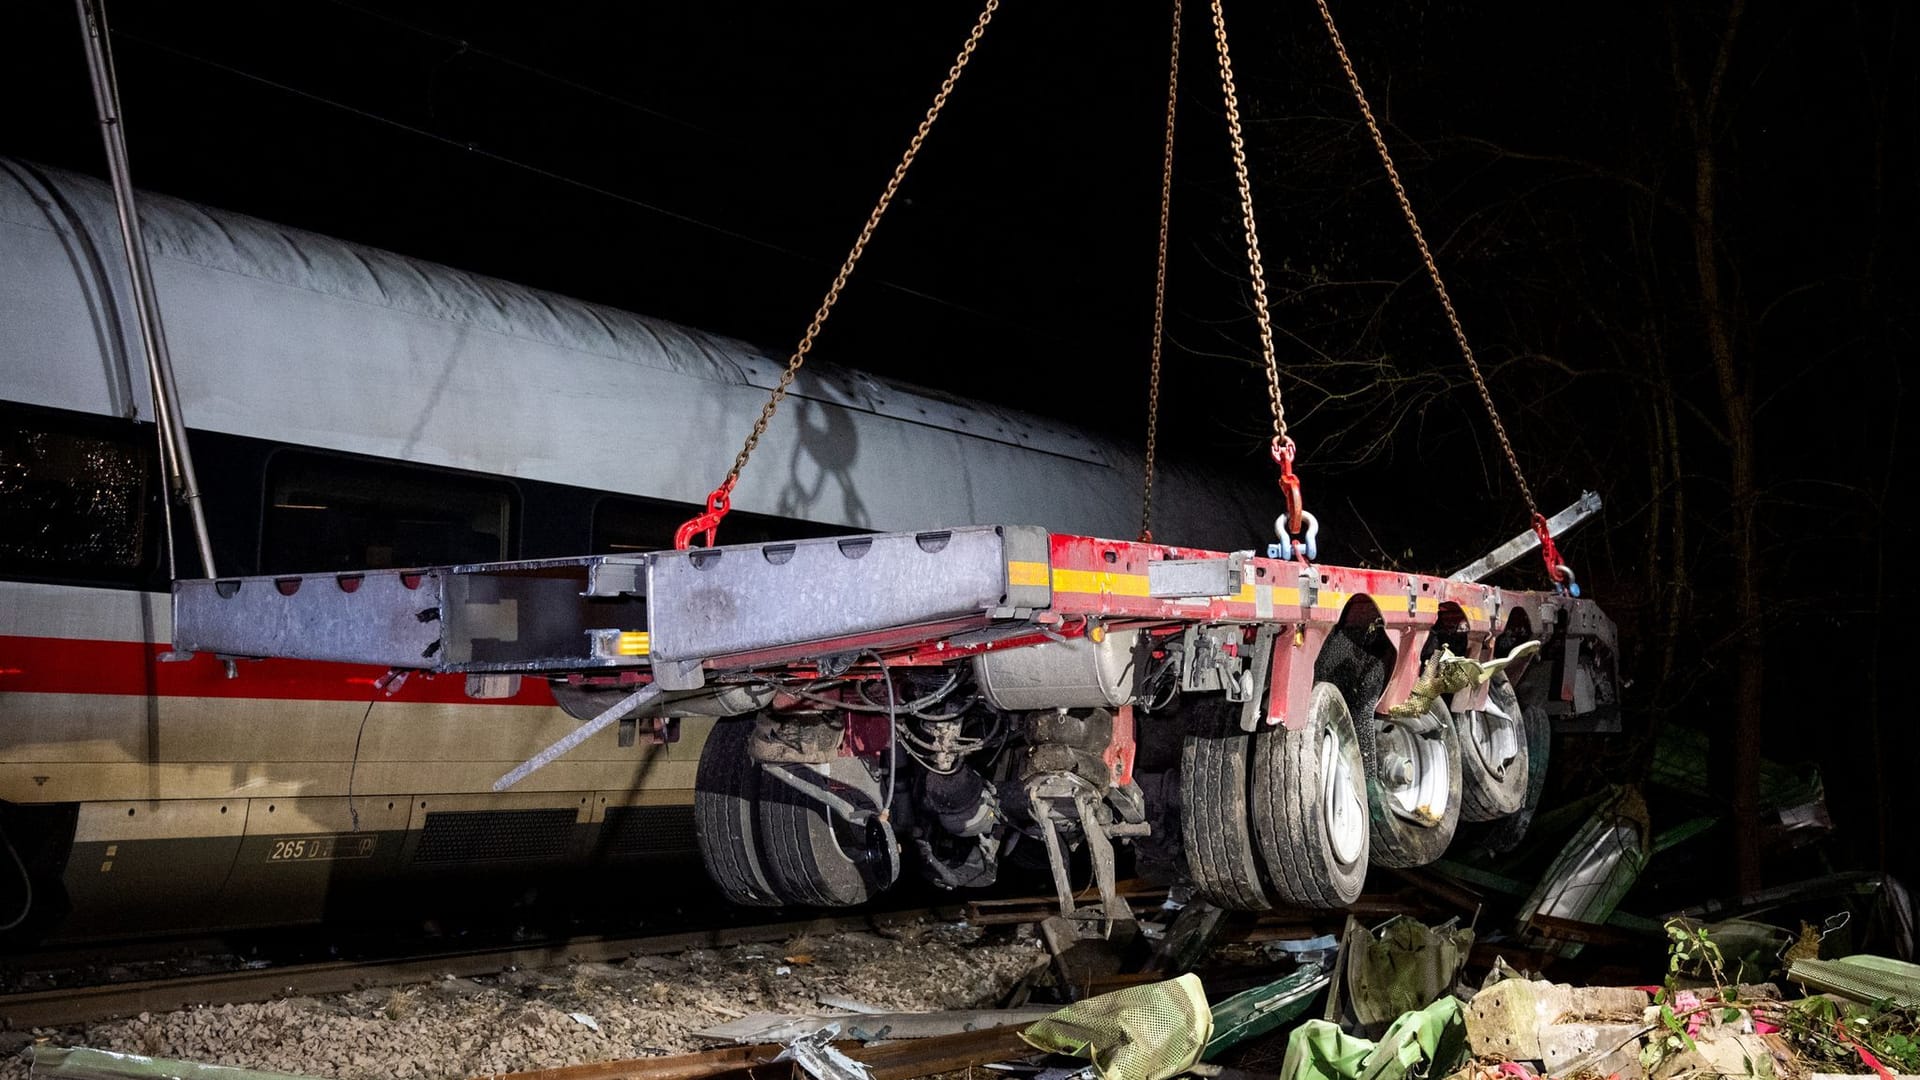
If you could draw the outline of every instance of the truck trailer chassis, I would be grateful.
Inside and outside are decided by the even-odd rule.
[[[1615,628],[1595,604],[1564,593],[1511,590],[1478,582],[1065,534],[1022,525],[971,527],[656,552],[395,570],[178,581],[174,590],[175,649],[234,657],[296,657],[465,676],[472,697],[508,696],[524,677],[546,678],[582,728],[500,781],[504,788],[606,725],[623,723],[623,740],[678,738],[678,716],[723,716],[702,750],[695,812],[702,852],[713,879],[737,903],[835,905],[864,902],[899,876],[905,840],[928,878],[948,887],[989,883],[1017,846],[1043,849],[1065,912],[1075,914],[1071,853],[1084,847],[1102,903],[1077,913],[1096,922],[1125,915],[1114,893],[1113,844],[1179,828],[1172,861],[1204,897],[1225,907],[1343,906],[1357,897],[1368,863],[1413,866],[1439,857],[1459,820],[1486,820],[1517,811],[1528,795],[1528,749],[1553,714],[1606,717],[1615,699]],[[1389,716],[1441,662],[1492,662],[1511,653],[1521,658],[1404,718]],[[1164,782],[1143,786],[1134,775],[1143,743],[1179,746],[1178,765],[1143,763]]]

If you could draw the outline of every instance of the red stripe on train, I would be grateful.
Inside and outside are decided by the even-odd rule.
[[[0,635],[0,693],[47,693],[345,701],[387,700],[412,703],[550,705],[555,702],[544,679],[524,678],[519,693],[510,698],[480,701],[466,697],[464,676],[412,673],[390,697],[375,689],[374,682],[386,672],[380,666],[278,659],[236,661],[234,678],[228,678],[226,664],[206,653],[176,663],[158,660],[170,647],[134,642]]]

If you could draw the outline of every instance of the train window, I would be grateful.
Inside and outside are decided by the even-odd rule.
[[[511,484],[428,467],[357,459],[299,450],[281,450],[268,462],[260,570],[263,574],[440,565],[507,559],[516,497]]]
[[[591,554],[615,554],[671,548],[677,528],[704,509],[699,505],[624,496],[609,496],[599,499],[592,519]],[[855,528],[735,511],[727,515],[717,537],[722,544],[743,544],[868,532]]]
[[[153,449],[150,430],[131,422],[37,410],[7,409],[0,417],[0,573],[39,577],[98,579],[128,584],[143,575],[149,554],[148,513],[152,500]]]
[[[592,516],[591,554],[615,554],[671,548],[678,526],[702,510],[697,505],[639,498],[608,497],[600,499]]]

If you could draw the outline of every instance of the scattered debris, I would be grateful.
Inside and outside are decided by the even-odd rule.
[[[839,1016],[787,1013],[757,1013],[731,1022],[694,1031],[693,1036],[718,1042],[752,1043],[781,1042],[811,1034],[833,1024],[849,1038],[868,1043],[888,1039],[925,1038],[1032,1022],[1055,1011],[1051,1006],[1008,1009],[870,1013]]]
[[[1192,970],[1211,948],[1225,922],[1227,911],[1201,900],[1194,900],[1181,908],[1161,937],[1145,967],[1147,971],[1169,976]]]
[[[1459,1000],[1446,995],[1426,1008],[1400,1016],[1377,1042],[1347,1034],[1339,1026],[1324,1020],[1309,1020],[1292,1030],[1279,1080],[1396,1080],[1448,1075],[1466,1060],[1466,1038]]]
[[[1474,940],[1474,931],[1459,928],[1455,919],[1433,928],[1407,916],[1394,916],[1371,932],[1350,916],[1340,942],[1326,1018],[1355,1034],[1378,1039],[1403,1014],[1426,1006],[1451,991],[1467,959]]]
[[[1024,1038],[1024,1030],[1017,1025],[925,1039],[894,1041],[848,1051],[849,1055],[867,1066],[874,1080],[912,1080],[1033,1056],[1033,1050]]]
[[[991,1009],[1044,957],[1036,939],[1012,929],[983,930],[951,922],[927,921],[888,931],[856,931],[811,935],[775,946],[753,945],[631,957],[620,964],[583,964],[238,1005],[205,1006],[31,1033],[29,1039],[126,1053],[344,1080],[447,1080],[598,1062],[651,1059],[708,1049],[712,1044],[691,1033],[754,1012],[815,1013],[822,994],[849,996],[895,1013]],[[0,1056],[0,1080],[27,1080],[30,1060],[25,1052]],[[783,956],[805,952],[816,959],[783,978],[772,974]],[[576,1012],[593,1017],[597,1031],[570,1016]]]
[[[1565,844],[1559,855],[1520,910],[1518,921],[1523,932],[1538,936],[1540,916],[1587,924],[1604,924],[1637,881],[1649,858],[1649,814],[1644,798],[1631,787],[1622,787],[1602,803]],[[1584,942],[1563,939],[1547,947],[1568,959],[1579,954]]]
[[[793,1039],[774,1061],[792,1061],[816,1080],[872,1080],[871,1073],[861,1064],[853,1060],[832,1045],[832,1041],[839,1033],[838,1025],[830,1025],[815,1032]]]
[[[79,1047],[35,1047],[32,1071],[34,1076],[56,1077],[62,1080],[311,1080],[294,1074],[258,1071],[222,1066],[147,1057]]]
[[[921,920],[833,934],[815,926],[789,939],[424,983],[331,996],[191,1009],[87,1027],[19,1033],[0,1058],[0,1080],[40,1076],[80,1080],[374,1080],[923,1080],[980,1068],[1034,1080],[1163,1080],[1183,1073],[1218,1080],[1273,1074],[1284,1038],[1283,1080],[1686,1080],[1704,1076],[1797,1080],[1825,1072],[1891,1079],[1920,1069],[1920,967],[1904,961],[1914,933],[1905,888],[1885,876],[1835,875],[1693,909],[1660,922],[1619,910],[1647,859],[1700,833],[1687,824],[1650,838],[1645,803],[1622,787],[1553,810],[1554,835],[1504,864],[1446,862],[1390,875],[1398,891],[1365,894],[1349,913],[1286,909],[1240,916],[1196,902],[1141,911],[1142,921],[1062,918],[1027,900],[977,902],[982,923]],[[1484,940],[1459,922],[1469,916],[1494,929]],[[1785,1001],[1786,978],[1813,996]],[[55,1043],[91,1043],[102,1050],[60,1050]],[[1126,895],[1152,895],[1130,881]]]
[[[1283,978],[1232,996],[1214,1006],[1211,1013],[1213,1033],[1202,1055],[1202,1060],[1211,1060],[1225,1052],[1268,1033],[1303,1014],[1331,980],[1329,974],[1317,965],[1305,965]]]
[[[1137,968],[1146,940],[1138,932],[1139,923],[1127,920],[1091,919],[1054,915],[1039,922],[1040,937],[1052,958],[1056,984],[1068,1001],[1088,997],[1099,984],[1116,976],[1129,967]]]
[[[1091,1060],[1101,1080],[1164,1080],[1185,1072],[1198,1062],[1213,1032],[1213,1018],[1200,979],[1190,972],[1173,979],[1123,989],[1071,1004],[1024,1030],[1025,1041],[1042,1050]]]
[[[1469,1004],[1466,1017],[1469,1046],[1474,1056],[1481,1060],[1537,1063],[1547,1071],[1558,1072],[1572,1063],[1603,1050],[1590,1064],[1602,1076],[1636,1071],[1646,1009],[1651,1005],[1651,994],[1639,988],[1587,988],[1523,979],[1507,979],[1477,993]]]
[[[1863,1004],[1873,1004],[1884,1001],[1908,1009],[1920,1008],[1920,966],[1883,957],[1863,955],[1836,960],[1803,959],[1793,962],[1788,974],[1791,980],[1816,990],[1838,994]]]

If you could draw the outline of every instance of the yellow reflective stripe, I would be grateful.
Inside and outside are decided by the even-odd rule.
[[[1406,611],[1407,598],[1405,593],[1390,593],[1388,594],[1371,594],[1371,599],[1384,611]],[[1422,596],[1415,599],[1415,613],[1438,613],[1440,603],[1438,598]]]
[[[1034,561],[1009,561],[1007,565],[1008,583],[1013,586],[1046,586],[1048,582],[1048,568],[1046,563]]]
[[[1144,597],[1150,596],[1148,576],[1118,572],[1078,570],[1061,568],[1052,570],[1051,587],[1059,592]],[[1046,565],[1038,562],[1009,562],[1009,583],[1017,585],[1036,585],[1045,583]],[[1314,609],[1341,609],[1357,595],[1324,588],[1316,594]],[[1299,606],[1302,593],[1297,587],[1271,586],[1273,605],[1278,606]],[[1371,599],[1384,610],[1405,610],[1406,595],[1401,593],[1372,595]],[[1215,598],[1231,603],[1251,604],[1257,601],[1256,584],[1243,584],[1237,593]],[[1415,599],[1415,613],[1437,614],[1442,601],[1437,597],[1421,596]],[[1480,607],[1462,606],[1468,617],[1475,620],[1485,620],[1487,612]]]
[[[625,631],[619,634],[616,649],[616,655],[629,656],[645,656],[650,654],[650,635],[646,632]]]
[[[1113,572],[1054,569],[1052,576],[1052,588],[1063,593],[1104,594],[1137,597],[1150,596],[1148,578],[1144,575]]]

